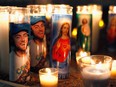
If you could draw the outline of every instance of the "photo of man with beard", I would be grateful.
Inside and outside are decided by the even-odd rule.
[[[10,30],[10,44],[11,48],[10,55],[10,65],[9,80],[11,81],[19,83],[25,83],[25,82],[30,80],[29,72],[30,70],[30,58],[28,46],[28,30],[30,29],[29,24],[23,23],[25,24],[13,24],[15,23],[11,24],[12,26]]]
[[[33,37],[29,42],[30,48],[31,63],[31,71],[37,73],[38,73],[38,70],[44,67],[45,67],[46,57],[46,44],[45,29],[45,21],[43,20],[39,20],[35,19],[34,22],[32,20],[31,25],[31,33]]]

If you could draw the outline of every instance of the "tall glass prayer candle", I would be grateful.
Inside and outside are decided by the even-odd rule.
[[[46,19],[45,15],[46,11],[46,5],[29,5],[26,7],[30,9],[29,15],[30,15],[31,32],[31,35],[29,43],[30,49],[30,53],[31,61],[30,59],[31,63],[31,71],[37,73],[38,73],[38,70],[44,67],[47,67],[45,66],[46,60],[46,50],[47,52],[46,47],[47,49],[46,44],[46,31],[45,33],[46,29]]]
[[[8,74],[9,70],[9,16],[8,7],[2,6],[0,6],[0,72]]]
[[[108,16],[108,20],[107,33],[107,40],[108,50],[112,52],[115,52],[116,50],[116,6],[109,6]]]
[[[28,40],[29,36],[28,38],[30,28],[29,21],[29,14],[28,16],[29,10],[27,8],[21,7],[15,7],[10,9],[9,8],[10,20],[10,29],[9,38],[10,48],[9,52],[10,56],[10,67],[9,76],[9,80],[12,81],[19,83],[24,83],[28,80],[29,80],[30,63],[30,57],[28,44]]]
[[[77,37],[77,51],[81,50],[90,52],[91,50],[91,42],[92,28],[92,15],[89,11],[88,8],[89,7],[85,5],[83,6],[77,6],[77,10],[76,14],[77,20],[77,30],[78,28],[77,32],[78,30]]]
[[[98,5],[89,5],[89,9],[92,14],[92,45],[91,43],[92,47],[91,49],[92,53],[96,52],[98,48],[99,34],[100,30],[99,23],[102,18],[102,6]]]
[[[57,68],[58,68],[59,78],[61,79],[65,79],[69,77],[69,64],[71,57],[71,32],[72,16],[72,7],[68,5],[54,5],[54,10],[52,16],[52,23],[51,38],[50,50],[51,66]]]

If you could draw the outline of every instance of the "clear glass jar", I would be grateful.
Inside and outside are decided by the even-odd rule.
[[[20,7],[13,7],[9,10],[10,18],[10,22],[17,23],[29,23],[30,22],[29,17],[29,9],[28,8]]]
[[[59,14],[72,14],[72,7],[69,5],[64,5],[66,4],[56,5],[58,4],[54,5],[54,12],[52,13],[56,14],[54,13]]]
[[[27,8],[29,8],[30,12],[29,11],[30,15],[35,16],[33,15],[37,16],[35,15],[40,16],[38,15],[43,16],[41,15],[45,16],[46,12],[46,5],[27,5]]]
[[[83,5],[81,6],[77,6],[77,12],[76,10],[77,13],[90,14],[89,9],[87,5]]]

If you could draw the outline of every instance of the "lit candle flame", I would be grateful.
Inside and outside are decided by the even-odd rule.
[[[50,75],[51,74],[51,70],[48,68],[46,68],[47,75],[48,73]]]
[[[85,52],[81,51],[80,54],[81,57],[87,56],[87,52]]]

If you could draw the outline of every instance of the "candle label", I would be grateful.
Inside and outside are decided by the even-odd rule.
[[[10,39],[9,37],[10,43],[10,54],[9,52],[10,56],[10,68],[9,79],[10,81],[14,81],[19,83],[23,83],[29,80],[30,78],[29,74],[30,68],[30,57],[29,53],[28,40],[28,30],[30,29],[30,25],[27,23],[19,23],[21,24],[10,23]]]
[[[70,46],[71,40],[70,42],[71,34],[71,25],[72,15],[68,15],[62,14],[63,15],[57,14],[53,14],[52,17],[52,26],[51,39],[50,54],[52,68],[53,67],[57,68],[56,67],[60,70],[58,71],[59,75],[59,78],[62,79],[68,78],[69,74],[69,61],[71,57],[71,44]]]
[[[77,15],[77,28],[78,26],[77,30],[78,28],[77,33],[77,51],[81,49],[85,51],[89,51],[90,53],[91,49],[91,43],[92,29],[92,14],[81,14],[77,13],[76,17]]]
[[[44,67],[45,67],[46,59],[46,39],[45,30],[46,26],[45,28],[46,19],[45,21],[45,16],[30,16],[31,26],[31,38],[29,42],[30,47],[30,51],[31,63],[31,71],[34,72],[38,73],[38,70]]]
[[[111,51],[116,51],[116,14],[114,13],[111,14],[110,12],[109,16],[109,20],[107,32],[107,36],[108,46],[108,50]]]

